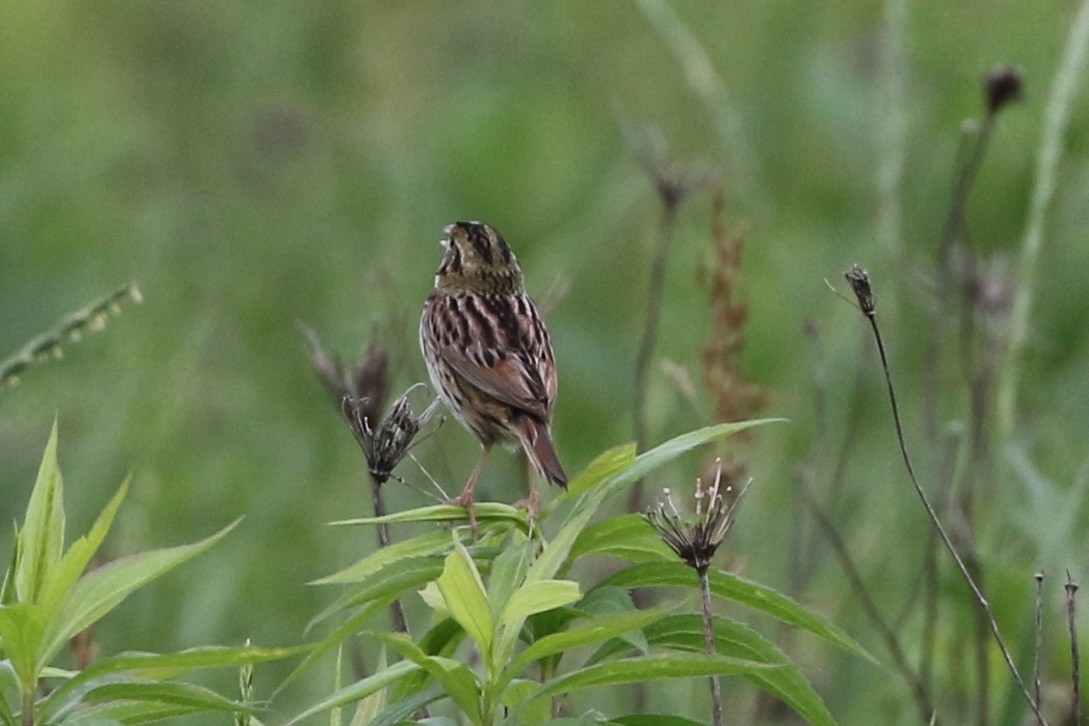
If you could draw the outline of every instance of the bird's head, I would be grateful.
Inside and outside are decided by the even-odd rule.
[[[500,233],[488,224],[472,221],[460,221],[445,227],[446,236],[440,241],[444,248],[443,258],[435,277],[435,289],[444,293],[507,294],[524,292],[523,276],[516,257]]]

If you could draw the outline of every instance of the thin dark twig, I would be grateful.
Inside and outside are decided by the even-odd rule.
[[[1072,579],[1068,570],[1065,586],[1067,603],[1067,611],[1071,645],[1073,702],[1072,707],[1072,723],[1078,725],[1082,723],[1080,683],[1080,659],[1076,620],[1076,593],[1079,587]]]
[[[698,569],[701,590],[705,651],[709,655],[715,654],[716,650],[714,627],[712,611],[712,603],[707,566]],[[723,726],[723,699],[720,678],[716,675],[711,675],[709,679],[712,699],[713,719],[714,726]]]
[[[907,447],[887,355],[876,317],[874,296],[866,270],[855,264],[845,275],[855,294],[862,312],[866,317],[873,333],[882,364],[899,446],[908,473],[914,488],[944,544],[987,617],[994,638],[1001,651],[1013,678],[1020,688],[1030,707],[1040,721],[1047,724],[1015,664],[986,598],[976,583],[951,540],[918,480]]]
[[[650,365],[657,342],[663,295],[665,275],[679,203],[671,197],[663,197],[664,206],[655,259],[653,264],[649,289],[645,324],[635,366],[634,417],[635,438],[639,450],[644,450],[647,444],[646,417],[645,406]]]
[[[1045,576],[1043,570],[1035,574],[1036,585],[1035,614],[1034,677],[1034,690],[1035,700],[1038,708],[1042,707],[1041,690],[1040,659],[1042,648],[1043,620],[1043,609],[1042,600],[1043,584]],[[1043,723],[1037,717],[1037,725]]]
[[[897,634],[885,619],[880,609],[869,592],[850,554],[848,547],[829,516],[816,500],[806,485],[803,489],[808,504],[838,557],[842,568],[853,590],[858,597],[867,615],[883,639],[895,666],[911,689],[924,722],[936,716],[927,687],[909,664],[899,641]]]

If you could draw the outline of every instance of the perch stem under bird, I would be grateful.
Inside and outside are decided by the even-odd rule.
[[[523,273],[512,250],[499,232],[485,223],[461,221],[448,226],[441,243],[445,251],[435,277],[435,287],[426,302],[420,325],[420,343],[431,381],[452,414],[483,444],[482,452],[461,494],[449,502],[466,508],[474,534],[478,532],[473,505],[473,491],[492,447],[497,443],[522,446],[534,469],[547,479],[566,489],[568,478],[552,442],[550,426],[557,393],[556,365],[548,331],[532,299],[525,293]],[[534,477],[530,476],[530,496],[525,502],[533,519],[539,515],[539,498]]]

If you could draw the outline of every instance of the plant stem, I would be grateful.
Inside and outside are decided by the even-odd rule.
[[[1019,361],[1029,330],[1031,307],[1034,291],[1036,270],[1044,237],[1044,227],[1054,192],[1064,137],[1079,84],[1082,80],[1089,50],[1089,0],[1084,0],[1072,21],[1061,60],[1050,90],[1036,165],[1036,181],[1022,245],[1017,284],[1010,321],[1008,344],[1001,369],[1002,374],[997,403],[999,434],[1009,434],[1015,418],[1020,371]]]
[[[712,611],[712,602],[707,567],[702,567],[697,570],[699,576],[702,600],[703,623],[705,644],[705,653],[712,655],[716,653],[714,626]],[[709,677],[713,712],[713,722],[715,726],[723,726],[723,700],[720,679],[716,674]]]
[[[912,690],[921,718],[921,722],[928,723],[936,715],[927,688],[908,663],[896,633],[886,620],[865,585],[861,576],[856,567],[845,542],[833,523],[806,485],[802,488],[810,508],[839,558],[841,566],[872,624],[876,627],[884,641],[895,666]]]
[[[1038,708],[1042,706],[1041,690],[1040,659],[1042,648],[1043,616],[1042,594],[1043,588],[1044,575],[1042,571],[1035,574],[1036,586],[1035,615],[1036,627],[1034,653],[1034,694]],[[1038,717],[1036,725],[1040,726],[1041,722]]]
[[[1080,662],[1079,647],[1076,620],[1076,593],[1079,586],[1073,582],[1068,571],[1065,587],[1067,596],[1067,611],[1071,645],[1073,702],[1072,709],[1072,723],[1081,725],[1082,721],[1080,683]]]
[[[659,327],[666,269],[672,243],[674,226],[681,200],[681,195],[661,193],[663,208],[661,226],[648,294],[647,313],[642,339],[635,366],[634,401],[634,432],[638,450],[643,451],[647,448],[646,402],[650,365],[656,345]],[[628,502],[628,511],[635,511],[640,508],[643,491],[643,483],[641,479],[630,491]]]
[[[866,271],[856,265],[846,275],[858,298],[861,310],[866,317],[873,333],[883,368],[897,437],[903,460],[913,486],[938,534],[986,616],[993,636],[1014,679],[1037,718],[1047,724],[1018,670],[999,628],[989,604],[951,540],[918,480],[907,447],[887,355],[876,317],[873,292]]]
[[[390,606],[391,618],[395,631],[408,635],[407,619],[402,602],[397,598]],[[385,513],[385,509],[382,494],[382,483],[372,476],[372,490],[374,513],[374,517],[382,517]],[[387,523],[382,522],[378,524],[376,529],[379,548],[387,547],[390,543],[390,535]]]

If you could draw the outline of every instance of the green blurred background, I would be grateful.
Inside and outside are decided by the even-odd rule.
[[[441,227],[459,218],[496,224],[519,254],[531,293],[547,302],[562,384],[554,429],[567,469],[577,472],[603,448],[632,439],[632,379],[660,211],[652,184],[624,138],[628,129],[656,129],[678,157],[722,168],[729,226],[747,239],[742,285],[751,307],[745,369],[772,394],[767,412],[794,422],[761,430],[748,454],[755,479],[730,546],[732,567],[778,590],[790,590],[787,542],[800,521],[795,474],[813,439],[813,354],[801,331],[806,318],[818,324],[827,356],[830,442],[843,439],[861,358],[868,377],[835,516],[881,606],[894,615],[910,595],[928,528],[898,459],[883,393],[859,316],[826,289],[851,262],[865,263],[879,289],[910,439],[923,446],[918,394],[927,387],[924,364],[933,264],[963,119],[980,117],[982,74],[1000,64],[1015,63],[1027,76],[1026,102],[1004,113],[969,204],[968,223],[981,247],[1016,257],[1029,201],[1045,103],[1075,6],[1072,2],[870,3],[613,2],[107,2],[6,3],[0,16],[0,355],[11,353],[66,313],[131,280],[138,283],[146,302],[0,395],[0,514],[20,518],[53,417],[59,418],[71,532],[81,533],[128,472],[135,485],[107,547],[112,555],[195,540],[244,515],[244,524],[218,547],[130,600],[96,633],[102,649],[173,649],[207,643],[291,644],[334,593],[304,584],[349,563],[373,545],[372,531],[331,529],[325,522],[371,512],[362,458],[310,369],[299,321],[351,361],[379,332],[394,353],[395,389],[425,378],[414,331],[439,258]],[[1030,663],[1032,573],[1043,567],[1052,575],[1047,666],[1063,678],[1060,572],[1086,573],[1083,500],[1089,397],[1085,316],[1089,177],[1089,95],[1080,93],[1074,107],[1047,231],[1017,431],[1000,445],[977,533],[995,605],[1023,664]],[[666,281],[662,331],[651,375],[649,420],[654,442],[709,422],[661,369],[663,360],[682,366],[699,386],[699,351],[710,334],[710,316],[695,271],[709,250],[710,202],[704,193],[682,209]],[[800,637],[784,640],[842,723],[915,722],[914,706],[897,676]],[[834,560],[824,556],[802,601],[841,625],[885,661],[887,657]],[[451,422],[416,451],[449,490],[461,485],[478,451],[473,439]],[[944,676],[963,670],[971,610],[964,586],[950,574],[938,666]],[[705,685],[701,682],[651,690],[654,709],[707,717]],[[500,453],[488,464],[485,495],[517,499],[520,460]],[[275,704],[281,716],[331,691],[331,675],[319,673]],[[1016,724],[1019,708],[995,651],[993,699],[1001,722]],[[698,455],[657,476],[651,486],[686,486],[701,469]],[[946,369],[950,429],[964,420],[956,359]],[[878,171],[903,152],[902,180],[881,200]],[[751,714],[753,687],[729,682],[736,723]],[[903,45],[899,102],[885,64],[898,33]],[[426,497],[393,483],[390,509],[421,505]],[[257,669],[262,696],[286,674],[286,665]],[[967,675],[939,686],[940,699],[957,698]],[[611,693],[575,701],[621,711]],[[399,472],[421,490],[427,479],[407,464]],[[905,643],[917,641],[917,617],[903,626]],[[900,214],[882,230],[882,207]]]

